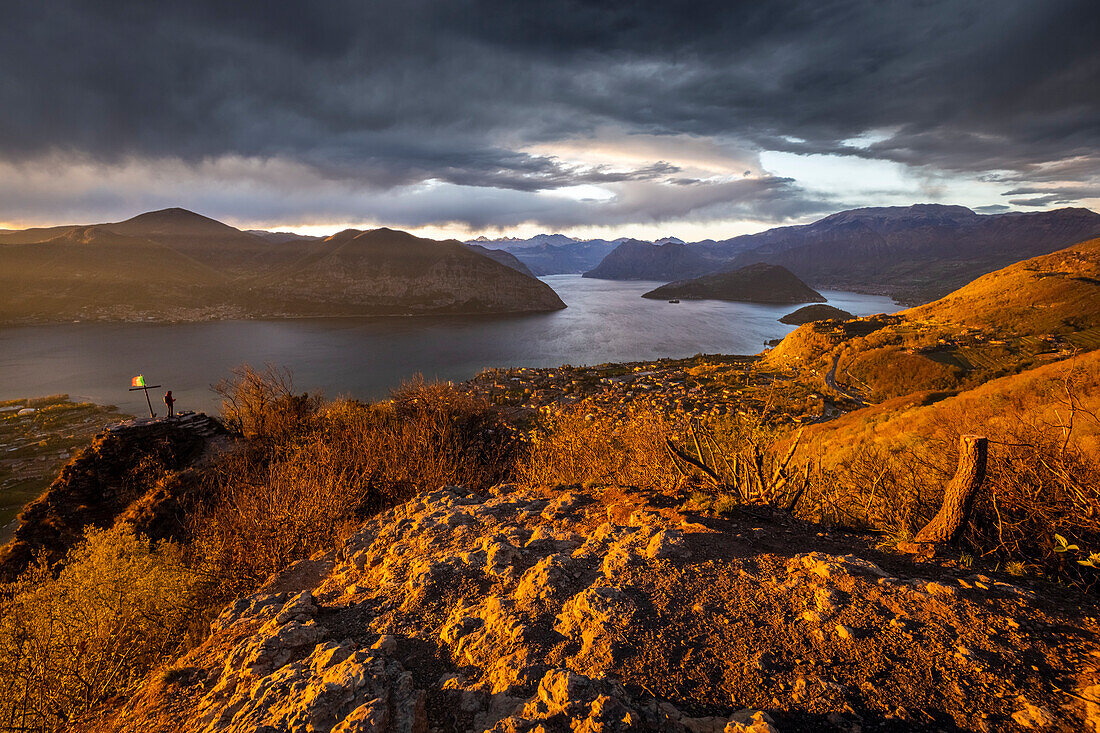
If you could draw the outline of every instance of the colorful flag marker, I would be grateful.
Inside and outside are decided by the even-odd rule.
[[[149,408],[151,418],[155,418],[156,414],[153,410],[149,396],[148,390],[152,388],[157,388],[162,385],[147,385],[143,375],[137,375],[131,379],[131,386],[128,391],[144,390]]]

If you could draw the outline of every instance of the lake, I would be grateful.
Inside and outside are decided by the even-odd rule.
[[[148,383],[164,385],[153,397],[159,401],[165,389],[172,389],[179,409],[215,411],[219,401],[209,388],[241,363],[279,365],[291,370],[296,391],[322,391],[328,396],[348,395],[363,399],[377,399],[415,373],[441,380],[465,380],[486,367],[584,365],[716,353],[755,354],[762,350],[766,340],[780,337],[794,329],[775,320],[797,308],[715,301],[684,301],[678,304],[642,299],[640,295],[663,283],[593,280],[573,274],[541,277],[557,291],[569,308],[553,313],[517,316],[295,319],[164,324],[142,323],[80,323],[0,329],[0,400],[62,393],[103,404],[113,404],[137,416],[148,411],[142,394],[127,392],[132,375],[145,374]],[[858,315],[895,312],[902,307],[885,297],[835,291],[821,291],[830,304]]]

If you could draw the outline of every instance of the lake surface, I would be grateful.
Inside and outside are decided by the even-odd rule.
[[[417,372],[434,379],[465,380],[486,367],[583,365],[718,353],[755,354],[763,349],[765,340],[780,337],[794,329],[775,320],[798,306],[772,306],[714,301],[684,301],[678,305],[639,297],[662,283],[593,280],[573,274],[541,277],[557,291],[569,308],[554,313],[518,316],[305,319],[270,321],[226,321],[176,324],[84,323],[0,329],[0,400],[62,393],[103,404],[113,404],[137,416],[148,411],[142,394],[127,392],[131,376],[144,373],[148,383],[164,385],[152,396],[159,401],[165,389],[172,389],[179,409],[216,410],[219,401],[209,388],[241,363],[280,365],[292,371],[296,392],[323,390],[327,396],[349,395],[362,399],[377,399]],[[886,297],[821,290],[830,304],[858,315],[895,312],[901,307]]]

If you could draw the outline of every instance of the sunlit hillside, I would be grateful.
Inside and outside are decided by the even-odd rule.
[[[841,321],[821,321],[804,325],[784,339],[767,357],[771,363],[815,371],[865,399],[877,401],[927,389],[949,390],[979,384],[988,379],[1070,356],[1074,351],[1100,348],[1100,240],[1093,239],[1050,254],[1027,260],[984,276],[938,301],[891,315]]]

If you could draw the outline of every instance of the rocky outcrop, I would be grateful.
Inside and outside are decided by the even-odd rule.
[[[72,459],[42,496],[29,504],[19,517],[19,526],[12,541],[0,549],[0,579],[11,580],[42,554],[50,563],[60,559],[82,538],[87,527],[109,528],[120,518],[134,527],[135,532],[157,539],[173,537],[179,530],[198,482],[185,470],[203,458],[209,448],[228,435],[221,423],[201,413],[181,413],[177,418],[139,418],[114,425],[97,435],[91,444]]]
[[[541,491],[501,485],[485,495],[450,487],[425,494],[370,521],[336,553],[318,555],[273,577],[259,593],[236,602],[213,624],[211,638],[141,690],[114,718],[115,729],[182,731],[489,731],[493,732],[578,731],[768,732],[846,729],[912,730],[929,722],[948,729],[999,730],[1040,707],[1056,730],[1080,730],[1088,711],[1071,698],[1052,706],[1047,685],[1052,676],[1096,684],[1081,662],[1100,647],[1092,630],[1024,587],[968,571],[916,566],[849,536],[825,537],[780,515],[746,515],[746,520],[698,517],[622,489]]]
[[[774,304],[789,304],[809,302],[824,302],[825,298],[800,280],[786,268],[762,263],[758,263],[739,269],[671,283],[645,293],[642,297],[653,299],[707,299]]]
[[[821,320],[848,320],[854,318],[853,314],[833,306],[822,304],[816,304],[803,307],[778,319],[780,322],[790,325],[800,325]]]

